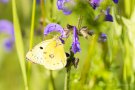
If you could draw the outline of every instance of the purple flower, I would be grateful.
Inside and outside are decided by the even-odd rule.
[[[40,4],[40,0],[36,0],[36,3],[39,4]]]
[[[72,13],[71,8],[74,3],[74,0],[57,0],[57,7],[60,11],[61,9],[65,15],[68,15]]]
[[[3,42],[5,50],[9,52],[12,50],[13,44],[14,43],[13,40],[9,39],[11,38],[7,38],[3,40],[5,41]]]
[[[80,52],[80,44],[78,39],[77,30],[77,29],[74,25],[73,30],[73,37],[72,50],[74,53]]]
[[[54,31],[62,33],[61,34],[61,38],[65,38],[66,36],[66,35],[63,28],[58,24],[54,23],[50,23],[52,24],[48,24],[45,28],[44,31],[44,35],[48,35],[49,33]]]
[[[118,0],[113,0],[113,2],[117,4],[118,2]]]
[[[5,41],[3,42],[4,44],[4,48],[5,46],[6,51],[10,51],[12,48],[14,41],[14,31],[13,24],[10,22],[6,20],[0,20],[0,34],[6,34],[10,37],[3,40]]]
[[[10,1],[8,0],[0,0],[0,2],[4,3],[8,3]]]
[[[0,20],[0,32],[3,32],[9,35],[11,35],[12,38],[14,38],[14,31],[13,24],[10,22],[6,20]]]
[[[60,36],[59,38],[64,45],[65,43],[65,42]]]
[[[106,12],[105,13],[105,21],[108,21],[113,22],[113,18],[111,14],[110,13],[110,8],[107,8]]]
[[[106,42],[107,38],[107,35],[103,33],[101,33],[98,40],[100,42]]]
[[[101,1],[102,0],[90,0],[90,3],[93,9],[96,9],[99,5]]]

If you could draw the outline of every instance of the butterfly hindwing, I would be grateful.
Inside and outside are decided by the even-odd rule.
[[[63,45],[59,39],[56,39],[58,40],[54,40],[56,41],[54,42],[49,43],[44,51],[45,52],[44,57],[48,59],[45,59],[45,65],[43,65],[47,68],[49,68],[53,70],[55,69],[59,69],[63,68],[66,64],[66,56],[64,50]]]

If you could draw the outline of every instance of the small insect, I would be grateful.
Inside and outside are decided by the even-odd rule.
[[[47,40],[46,40],[42,42],[35,46],[32,50],[28,51],[28,53],[26,55],[26,59],[34,63],[36,63],[42,65],[46,68],[50,70],[58,70],[64,68],[67,62],[66,59],[67,61],[67,59],[64,49],[63,45],[60,39],[56,38],[51,39]]]

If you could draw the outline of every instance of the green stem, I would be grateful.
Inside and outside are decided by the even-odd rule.
[[[50,0],[51,5],[50,12],[50,17],[52,20],[53,16],[53,4],[54,0]]]
[[[33,46],[33,42],[34,30],[34,26],[35,18],[36,4],[36,0],[33,0],[32,12],[31,23],[30,37],[29,46],[29,50],[31,50]],[[30,81],[30,77],[31,69],[31,63],[29,63],[27,65],[28,69],[27,69],[28,71],[27,75],[28,77],[28,81]]]
[[[125,13],[127,18],[130,18],[131,14],[131,10],[130,5],[131,7],[131,1],[129,0],[124,0],[124,4],[125,8],[124,6]]]
[[[43,25],[45,25],[45,5],[43,4],[45,4],[44,0],[40,0],[41,4],[40,2],[42,16],[43,21]]]
[[[50,77],[53,89],[53,90],[57,90],[56,89],[53,76],[52,70],[50,70]]]
[[[66,72],[65,79],[65,83],[64,90],[70,90],[70,69],[71,67],[70,66],[65,69],[67,69]]]
[[[78,21],[78,25],[77,23],[78,27],[77,25],[78,30],[80,30],[82,23],[83,18],[80,14]]]

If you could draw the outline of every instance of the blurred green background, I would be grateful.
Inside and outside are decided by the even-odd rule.
[[[72,67],[70,73],[70,90],[135,90],[135,8],[135,0],[119,0],[119,4],[114,4],[113,0],[104,0],[99,7],[95,11],[86,0],[76,0],[77,4],[71,15],[64,15],[63,12],[58,10],[56,5],[57,0],[40,0],[41,3],[35,0],[11,0],[7,3],[4,3],[0,0],[0,20],[7,20],[14,24],[14,29],[15,39],[12,50],[7,52],[2,45],[4,38],[11,37],[5,33],[0,32],[0,90],[54,90],[52,83],[51,74],[53,75],[53,79],[55,86],[55,90],[64,90],[65,76],[66,70],[65,68],[61,70],[50,73],[50,71],[46,69],[42,66],[37,64],[30,64],[27,60],[26,62],[25,56],[28,50],[43,40],[44,37],[43,32],[43,28],[48,24],[52,22],[58,23],[65,28],[67,24],[78,26],[78,19],[81,15],[83,17],[81,26],[87,26],[89,30],[93,30],[95,34],[93,36],[89,36],[87,39],[81,36],[79,38],[80,46],[82,51],[74,55],[79,59],[78,69]],[[107,22],[102,19],[95,21],[95,17],[100,14],[101,10],[105,10],[109,5],[111,13],[113,17],[113,22]],[[66,41],[64,47],[66,52],[69,52],[69,49],[72,43],[72,34]],[[107,36],[107,42],[98,42],[98,38],[101,32],[105,33]]]

